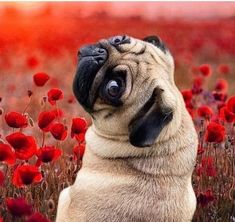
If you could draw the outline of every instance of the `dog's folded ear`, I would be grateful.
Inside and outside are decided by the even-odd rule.
[[[164,52],[166,51],[166,47],[164,43],[163,42],[160,37],[156,36],[148,36],[144,38],[143,41],[148,42],[159,48]]]
[[[172,109],[165,107],[164,106],[161,98],[162,90],[163,89],[156,88],[155,89],[151,97],[140,110],[137,114],[131,121],[129,125],[129,140],[132,145],[138,147],[148,147],[152,146],[164,127],[165,126],[172,120],[173,116],[173,114]]]

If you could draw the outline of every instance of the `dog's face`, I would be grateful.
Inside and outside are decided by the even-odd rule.
[[[181,112],[182,98],[174,82],[174,64],[173,59],[169,51],[160,38],[153,36],[147,37],[143,40],[139,40],[128,36],[116,36],[109,39],[99,41],[97,44],[85,46],[79,50],[79,62],[73,85],[74,94],[79,102],[90,114],[92,118],[94,130],[103,137],[117,138],[124,137],[135,147],[147,147],[151,146],[157,141],[166,140],[174,134],[181,122]]]

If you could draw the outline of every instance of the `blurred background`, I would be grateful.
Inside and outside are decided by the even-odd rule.
[[[64,90],[65,98],[63,107],[69,106],[70,112],[81,112],[73,98],[71,87],[73,77],[76,67],[77,60],[76,56],[79,46],[118,34],[127,34],[138,38],[142,38],[148,35],[159,35],[167,45],[175,58],[176,70],[176,82],[181,89],[190,87],[192,82],[192,70],[202,64],[208,64],[212,67],[213,75],[207,79],[209,87],[213,87],[215,80],[219,75],[217,67],[224,63],[229,69],[225,77],[231,83],[229,94],[234,93],[234,87],[231,87],[235,80],[234,76],[235,38],[235,3],[231,2],[131,2],[75,2],[71,3],[59,2],[22,2],[8,3],[0,2],[0,96],[2,100],[1,104],[6,110],[21,106],[27,98],[27,90],[37,90],[38,98],[44,95],[50,87],[58,87]],[[49,84],[42,90],[36,89],[32,82],[32,75],[37,72],[47,72],[51,77]]]

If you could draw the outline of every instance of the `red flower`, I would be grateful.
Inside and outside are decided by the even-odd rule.
[[[37,67],[39,65],[39,61],[38,60],[35,56],[30,56],[32,57],[27,58],[26,62],[29,68],[33,68],[32,69]]]
[[[4,174],[1,170],[0,172],[0,186],[3,186],[5,178]]]
[[[219,112],[219,115],[220,119],[229,123],[231,123],[235,121],[235,114],[229,111],[227,107],[222,107]]]
[[[49,89],[47,96],[48,94],[48,100],[51,105],[55,105],[57,100],[59,100],[63,98],[63,93],[60,89],[54,88],[50,90]]]
[[[52,125],[50,129],[50,131],[54,138],[58,140],[63,140],[61,141],[65,140],[65,139],[67,135],[67,130],[65,126],[61,123],[56,123]]]
[[[205,140],[208,142],[214,142],[218,143],[222,142],[225,138],[225,130],[224,126],[221,125],[215,122],[210,122],[208,126],[207,127],[206,133],[205,136]]]
[[[36,152],[37,145],[36,144],[35,139],[31,136],[27,136],[20,132],[15,132],[17,133],[13,133],[7,136],[6,139],[15,150],[15,154],[17,158],[24,160],[27,160],[33,156]]]
[[[202,84],[203,86],[203,81],[205,81],[201,78],[203,77],[197,77],[195,78],[194,78],[193,82],[192,93],[195,94],[199,94],[203,91]]]
[[[9,212],[14,216],[19,217],[27,215],[30,215],[32,212],[32,207],[31,205],[27,203],[25,199],[21,197],[22,198],[13,199],[15,198],[7,198],[6,201],[6,205]]]
[[[38,149],[37,153],[38,159],[37,165],[40,165],[41,162],[47,163],[53,161],[57,160],[61,155],[62,153],[61,149],[57,148],[53,146],[45,146],[43,147],[39,149]]]
[[[55,109],[50,111],[57,117],[62,117],[64,114],[62,110],[60,109]]]
[[[85,133],[87,129],[87,124],[85,120],[86,119],[78,118],[74,118],[72,119],[71,134],[72,139],[74,136],[78,139],[80,140],[80,138],[84,138]]]
[[[83,143],[80,144],[75,146],[74,145],[73,152],[75,155],[75,157],[82,159],[85,151],[85,144]]]
[[[213,96],[216,101],[218,101],[225,102],[227,98],[227,94],[219,92],[213,92]]]
[[[229,65],[225,64],[220,64],[218,67],[218,72],[221,74],[227,74],[231,72],[231,69]]]
[[[9,126],[15,128],[22,128],[27,127],[28,124],[27,119],[25,116],[20,113],[16,112],[10,112],[5,115],[5,120],[8,125]]]
[[[41,87],[45,85],[46,83],[50,78],[48,74],[41,72],[40,73],[36,73],[33,77],[34,82],[36,85]]]
[[[202,160],[202,166],[205,171],[207,175],[207,176],[211,176],[212,177],[216,176],[217,172],[215,167],[214,164],[214,159],[211,157],[204,157]]]
[[[211,117],[213,114],[213,112],[211,108],[207,106],[202,106],[198,108],[197,112],[199,117],[201,117],[207,119],[211,118]]]
[[[224,79],[218,79],[215,86],[215,90],[218,91],[227,91],[228,87],[228,84],[226,80]]]
[[[15,162],[15,153],[12,149],[8,144],[4,144],[0,143],[0,161],[5,162],[8,164],[14,164]]]
[[[28,165],[21,165],[23,166],[18,166],[15,170],[13,174],[13,177],[12,182],[15,186],[20,187],[22,187],[26,185],[30,185],[31,184],[40,182],[42,180],[42,176],[38,168],[39,167]]]
[[[50,126],[51,128],[52,123],[55,119],[56,117],[54,113],[55,112],[49,111],[43,111],[45,112],[41,112],[39,115],[38,120],[38,124],[39,128],[45,132],[51,131],[50,130]]]
[[[214,201],[214,199],[215,199],[211,190],[207,190],[204,194],[203,192],[199,194],[197,198],[197,202],[203,207],[207,206],[210,202]]]
[[[227,103],[227,106],[228,110],[235,114],[235,96],[233,96],[230,98],[229,99]]]
[[[45,216],[38,212],[37,212],[33,214],[27,219],[27,222],[50,222],[50,220],[45,217]]]
[[[74,103],[75,102],[75,98],[72,94],[67,100],[68,103]]]
[[[212,69],[210,65],[208,64],[204,64],[200,66],[199,65],[198,69],[203,76],[207,77],[211,75],[212,73]]]

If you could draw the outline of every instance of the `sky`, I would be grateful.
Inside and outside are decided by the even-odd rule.
[[[114,16],[120,17],[131,16],[140,16],[149,19],[163,18],[167,19],[182,18],[188,19],[193,18],[202,18],[200,19],[219,17],[217,18],[235,17],[235,2],[81,2],[75,3],[55,2],[51,3],[39,2],[14,2],[8,3],[0,2],[0,11],[7,7],[15,8],[20,11],[26,13],[33,13],[35,14],[40,11],[40,9],[47,7],[52,8],[53,13],[61,13],[61,11],[72,14],[77,14],[81,16],[90,16],[94,13],[99,13],[104,12],[109,15]]]

